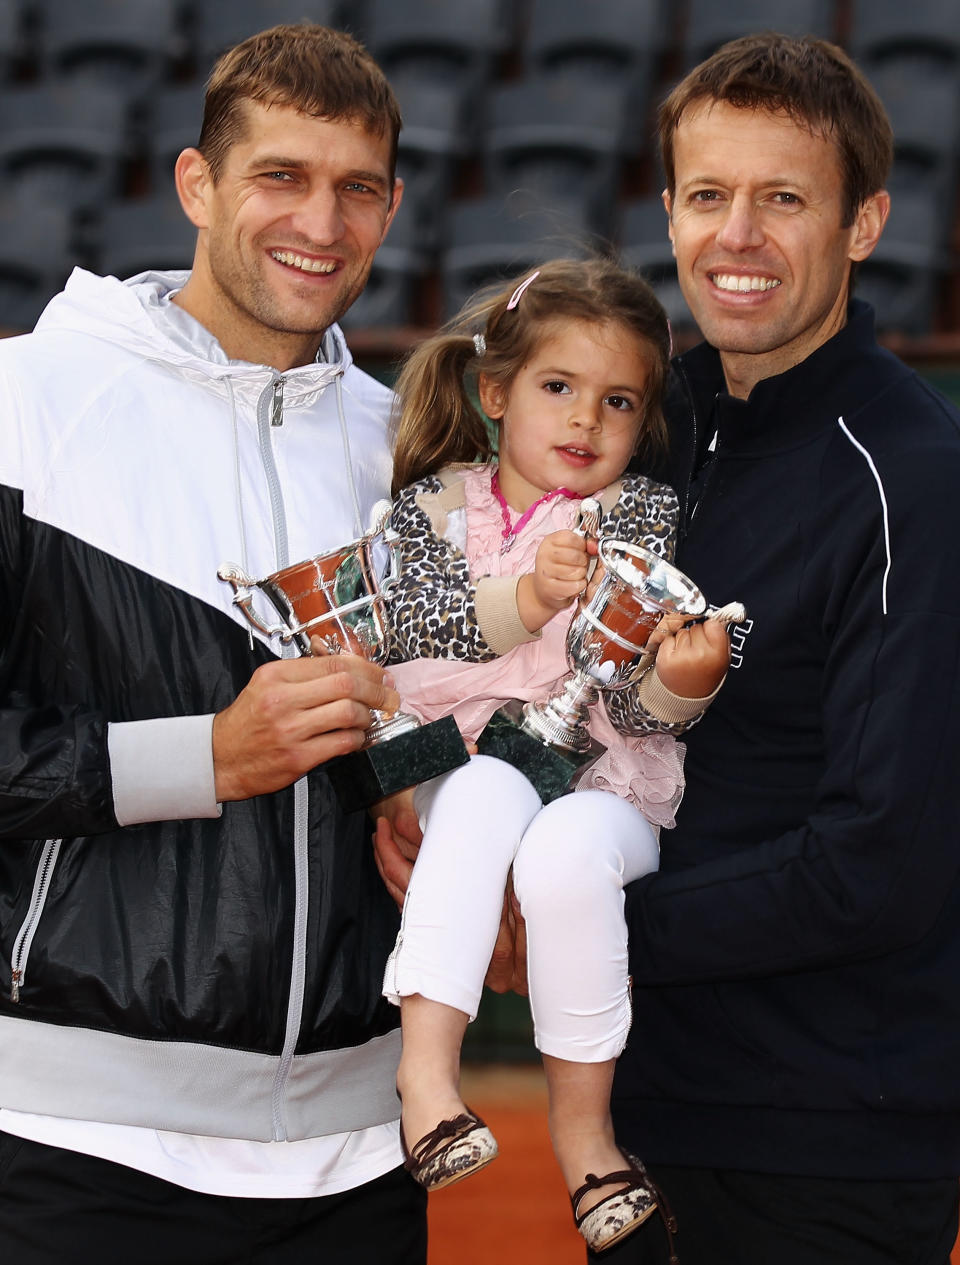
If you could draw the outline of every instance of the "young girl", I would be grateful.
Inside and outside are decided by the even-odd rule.
[[[672,557],[677,505],[671,489],[625,471],[636,450],[662,442],[664,427],[659,401],[668,364],[669,334],[664,312],[645,282],[605,261],[555,261],[469,308],[411,355],[399,379],[393,527],[401,534],[404,578],[390,609],[400,663],[391,669],[405,705],[428,720],[453,712],[466,739],[474,741],[494,711],[508,699],[544,699],[567,672],[565,640],[574,601],[587,586],[592,548],[575,530],[581,498],[596,497],[602,506],[600,531]],[[725,674],[730,649],[723,626],[709,622],[653,636],[656,660],[637,685],[610,694],[594,708],[589,729],[608,749],[570,794],[544,806],[527,778],[502,761],[483,756],[418,788],[413,801],[425,834],[404,904],[401,931],[385,972],[384,993],[402,1007],[403,1052],[398,1077],[408,1167],[424,1186],[435,1189],[476,1171],[497,1154],[494,1137],[459,1097],[459,1054],[467,1022],[474,1017],[497,932],[509,870],[526,925],[530,1006],[548,1083],[552,1143],[574,1204],[575,1222],[594,1251],[605,1249],[641,1224],[657,1205],[657,1195],[641,1163],[617,1149],[608,1101],[615,1060],[624,1046],[631,1019],[622,887],[659,864],[654,823],[669,826],[682,784],[681,754],[674,737],[700,715]],[[474,379],[482,408],[499,430],[495,462],[487,424],[470,399]]]

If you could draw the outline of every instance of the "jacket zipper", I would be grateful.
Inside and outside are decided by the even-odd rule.
[[[712,456],[701,473],[702,481],[694,510],[689,510],[691,487],[697,466],[697,453],[699,438],[699,424],[696,404],[686,371],[679,363],[677,369],[683,384],[684,393],[688,401],[693,434],[692,454],[686,477],[683,493],[683,519],[678,532],[678,539],[685,539],[696,515],[704,501],[711,483],[714,469],[718,456],[717,449],[719,445],[717,440]]]
[[[275,380],[273,387],[273,393],[271,409],[271,425],[276,428],[283,425],[283,405],[284,379],[281,377]]]
[[[48,839],[44,843],[36,873],[28,912],[14,942],[11,957],[11,983],[10,1000],[14,1003],[19,1003],[21,986],[25,983],[26,968],[32,942],[47,896],[51,879],[61,845],[62,839]]]
[[[692,428],[692,441],[691,456],[682,491],[683,500],[682,513],[682,520],[679,526],[678,538],[685,538],[689,526],[690,516],[688,511],[690,495],[690,489],[694,471],[696,467],[696,459],[699,429],[697,411],[688,376],[684,367],[681,362],[675,362],[677,371],[682,383],[684,395],[688,403]]]
[[[278,1061],[272,1096],[272,1132],[275,1141],[286,1141],[287,1133],[283,1112],[283,1100],[301,1030],[306,973],[306,949],[308,901],[308,785],[305,777],[294,784],[294,920],[289,992],[283,1044]],[[266,476],[274,531],[276,565],[278,570],[290,564],[284,500],[271,437],[271,430],[283,425],[284,380],[279,374],[262,394],[258,410],[258,435],[261,460]],[[296,655],[293,645],[282,648],[284,657]]]

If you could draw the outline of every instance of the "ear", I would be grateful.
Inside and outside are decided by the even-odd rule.
[[[402,200],[404,189],[404,183],[402,179],[396,177],[393,187],[390,204],[387,213],[381,238],[381,245],[386,237],[391,224],[398,210]]]
[[[847,256],[853,261],[858,262],[867,258],[877,245],[888,217],[890,208],[890,195],[883,190],[868,196],[861,205],[857,213],[852,230],[851,246]]]
[[[179,155],[175,167],[175,184],[182,207],[189,220],[199,229],[209,227],[205,195],[212,182],[209,166],[198,149],[188,148]]]
[[[478,396],[484,412],[490,420],[499,420],[503,416],[506,405],[506,392],[501,384],[497,382],[488,375],[481,372],[478,376]]]
[[[669,239],[673,248],[673,254],[676,255],[673,226],[672,221],[672,198],[669,190],[665,188],[662,192],[662,199],[668,218],[668,233]]]

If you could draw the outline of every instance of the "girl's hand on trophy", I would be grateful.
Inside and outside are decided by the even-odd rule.
[[[401,703],[389,675],[381,667],[355,655],[321,655],[268,662],[257,669],[235,701],[214,717],[212,746],[217,802],[245,799],[282,789],[318,765],[337,756],[359,749],[371,720],[371,709],[394,711]]]
[[[538,548],[534,571],[521,577],[517,590],[518,613],[525,627],[532,632],[538,631],[558,612],[570,606],[586,587],[591,556],[596,554],[596,543],[572,531],[557,531],[545,537]]]
[[[665,687],[678,696],[690,699],[707,699],[714,693],[724,679],[730,661],[730,642],[725,628],[717,621],[712,619],[691,623],[682,617],[670,616],[660,621],[647,643],[647,649],[656,651],[656,673]]]

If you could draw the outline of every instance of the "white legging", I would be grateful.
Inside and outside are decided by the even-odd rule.
[[[447,1004],[474,1018],[498,931],[506,881],[513,864],[514,886],[526,922],[529,994],[537,1047],[545,1054],[577,1062],[597,1062],[616,1057],[624,1046],[631,1021],[623,885],[657,868],[659,856],[654,830],[636,808],[609,791],[587,790],[567,795],[544,806],[528,780],[510,765],[488,756],[473,756],[469,764],[419,787],[415,801],[424,836],[405,902],[400,933],[384,974],[384,995],[394,1002],[413,993]]]

